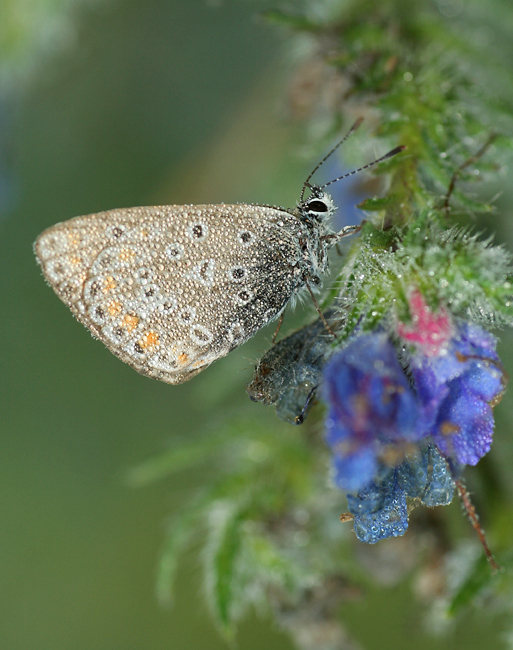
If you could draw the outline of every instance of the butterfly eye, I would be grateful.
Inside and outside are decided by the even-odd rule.
[[[307,203],[307,208],[309,212],[320,213],[324,213],[328,212],[328,207],[324,201],[317,199],[315,199]]]

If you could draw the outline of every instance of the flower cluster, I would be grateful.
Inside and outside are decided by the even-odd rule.
[[[444,308],[433,312],[416,289],[409,298],[411,320],[407,323],[398,321],[392,334],[382,330],[356,335],[343,350],[332,357],[324,371],[324,396],[329,407],[326,439],[333,452],[335,482],[341,489],[357,494],[348,496],[351,515],[355,516],[355,530],[360,540],[372,543],[384,538],[404,534],[407,527],[406,497],[420,497],[420,502],[430,505],[449,504],[453,491],[453,481],[463,465],[474,465],[490,450],[494,424],[492,407],[501,399],[507,378],[496,353],[496,339],[478,325],[452,318]]]

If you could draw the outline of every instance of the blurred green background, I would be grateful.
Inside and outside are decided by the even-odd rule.
[[[250,403],[243,390],[259,351],[266,349],[273,327],[187,384],[173,387],[142,377],[114,357],[79,324],[45,284],[32,254],[32,241],[45,227],[76,215],[130,205],[242,201],[294,205],[310,162],[299,159],[300,128],[287,120],[284,101],[290,61],[284,54],[286,34],[254,18],[262,4],[250,2],[209,3],[202,0],[125,0],[64,5],[2,0],[1,8],[0,147],[1,382],[0,479],[0,650],[104,650],[213,649],[230,647],[214,630],[203,600],[198,557],[193,547],[180,570],[174,609],[162,610],[154,597],[155,570],[166,519],[191,485],[201,480],[193,472],[141,490],[131,490],[123,480],[128,469],[163,450],[170,441],[213,425],[214,409],[248,408],[257,415],[262,406]],[[367,648],[410,648],[421,612],[404,585],[390,591],[376,588],[364,602],[346,606],[348,628]],[[467,617],[447,639],[419,636],[415,648],[494,647],[492,623]],[[254,617],[241,627],[237,640],[240,649],[293,648],[289,638],[267,621]],[[512,406],[507,397],[497,416],[507,423]],[[24,43],[31,20],[36,37]],[[46,9],[54,17],[45,23]]]

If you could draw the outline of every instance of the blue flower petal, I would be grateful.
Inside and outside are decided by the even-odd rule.
[[[335,473],[334,480],[337,486],[345,491],[356,492],[362,487],[368,485],[372,480],[376,473],[378,465],[375,451],[370,447],[363,447],[350,454],[344,455],[335,455],[333,459],[333,465]]]
[[[417,498],[425,505],[431,506],[446,505],[452,501],[454,490],[454,482],[446,461],[434,445],[426,445],[418,454],[411,458],[407,458],[397,469],[398,484],[402,487],[408,497]]]
[[[449,394],[440,407],[437,423],[432,433],[434,440],[443,453],[450,457],[456,458],[458,462],[464,465],[475,465],[491,449],[494,423],[492,410],[488,403],[468,391],[465,385],[457,384],[452,386]]]
[[[345,490],[359,490],[371,481],[378,465],[378,455],[391,444],[415,441],[423,436],[427,426],[420,426],[418,401],[398,361],[395,348],[385,333],[375,333],[356,337],[339,353],[332,357],[324,371],[324,393],[329,406],[326,442],[334,451],[335,482]]]
[[[427,445],[412,458],[407,458],[395,468],[381,466],[373,481],[356,495],[347,495],[349,510],[354,516],[354,528],[356,536],[360,541],[373,544],[383,539],[404,535],[408,527],[408,517],[407,498],[417,498],[417,502],[428,506],[447,505],[452,501],[454,490],[454,482],[445,460],[433,445]]]
[[[444,354],[438,357],[427,357],[419,353],[412,355],[410,365],[423,415],[422,420],[440,450],[448,457],[463,465],[474,465],[491,449],[494,421],[490,404],[500,398],[504,388],[505,378],[503,370],[495,350],[496,340],[492,335],[476,325],[458,322],[456,334]]]
[[[406,494],[398,483],[396,471],[392,469],[380,484],[373,483],[366,489],[359,492],[357,496],[348,495],[349,511],[355,516],[354,523],[355,534],[360,541],[373,544],[383,539],[404,535],[408,527],[408,518]]]

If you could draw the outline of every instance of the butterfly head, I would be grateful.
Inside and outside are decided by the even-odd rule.
[[[334,202],[330,194],[320,187],[308,185],[311,191],[311,195],[298,203],[298,210],[302,219],[310,224],[321,224],[330,218],[336,209]]]
[[[336,207],[330,194],[325,191],[326,187],[334,183],[358,173],[394,156],[405,149],[405,146],[399,146],[377,159],[359,168],[344,174],[322,185],[311,185],[309,181],[323,163],[352,135],[362,122],[364,118],[359,118],[347,133],[316,166],[309,175],[303,185],[297,209],[302,219],[307,223],[311,225],[319,225],[325,223],[334,212]],[[308,188],[311,193],[309,197],[305,199],[304,194]]]

